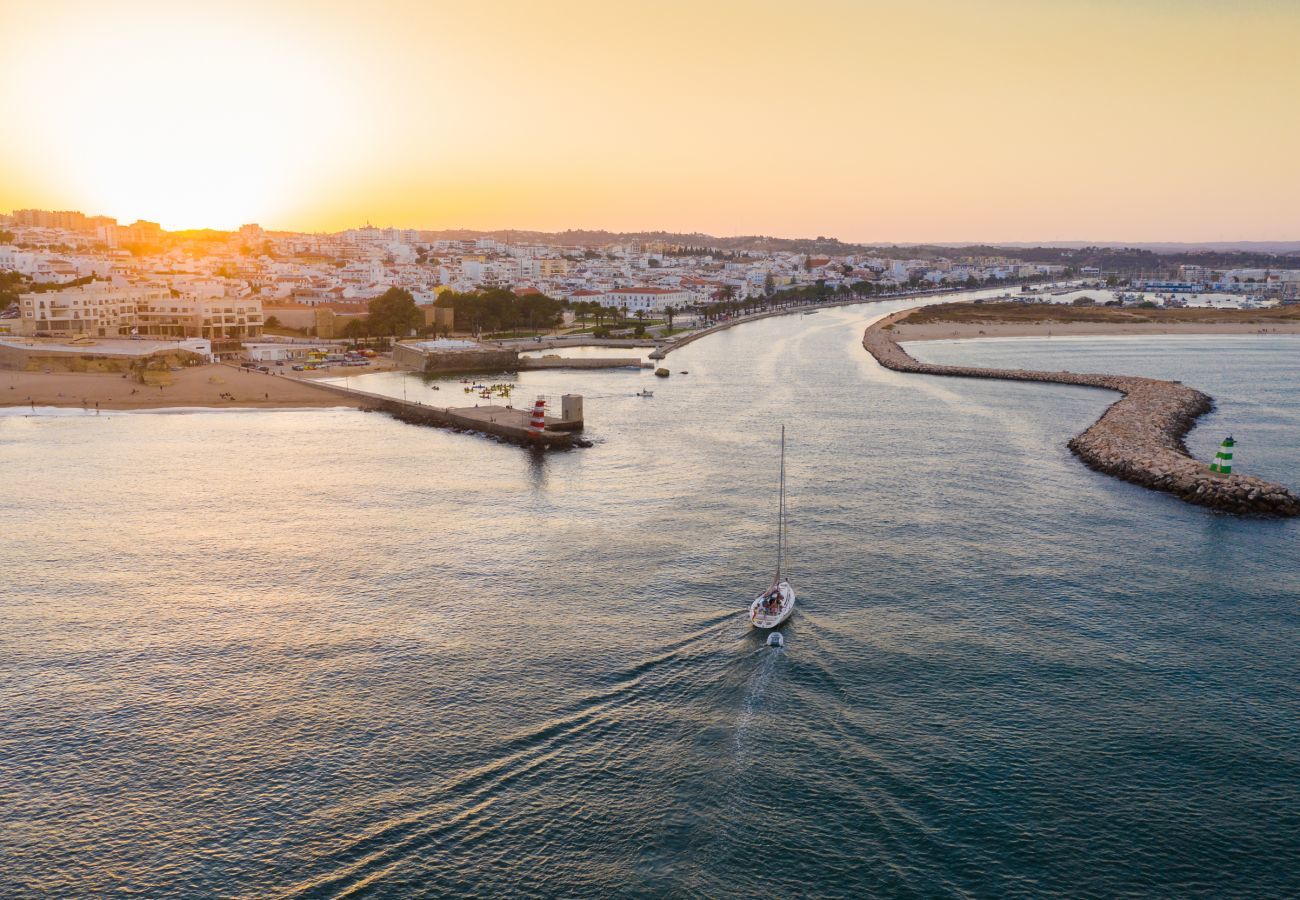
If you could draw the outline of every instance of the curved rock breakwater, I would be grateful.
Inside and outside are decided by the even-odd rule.
[[[1251,476],[1210,473],[1208,465],[1189,456],[1183,441],[1198,417],[1213,408],[1212,398],[1180,383],[1132,376],[982,368],[921,363],[905,351],[885,329],[912,311],[908,310],[887,317],[867,328],[863,340],[864,348],[883,366],[894,371],[945,376],[1064,383],[1119,391],[1124,397],[1112,404],[1099,420],[1067,444],[1073,453],[1091,468],[1148,488],[1168,492],[1185,501],[1234,513],[1285,516],[1300,516],[1300,499],[1286,487]]]

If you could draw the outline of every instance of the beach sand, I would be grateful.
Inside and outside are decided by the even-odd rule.
[[[190,407],[237,408],[283,408],[360,406],[359,402],[293,378],[244,370],[229,365],[206,365],[170,373],[174,383],[161,387],[143,385],[118,373],[49,373],[0,370],[0,406],[31,406],[116,409],[146,409]]]
[[[1300,334],[1300,322],[1250,323],[1151,322],[1146,323],[1078,322],[1020,322],[1003,324],[941,321],[918,324],[904,320],[894,324],[891,333],[898,342],[975,338],[1028,337],[1179,335]]]

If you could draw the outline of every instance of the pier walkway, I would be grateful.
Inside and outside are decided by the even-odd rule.
[[[311,379],[294,379],[302,383],[343,396],[359,404],[363,410],[384,412],[401,421],[413,424],[476,432],[496,436],[522,445],[558,449],[588,445],[575,435],[584,428],[579,401],[577,417],[567,419],[545,416],[545,429],[539,434],[533,434],[529,427],[531,410],[492,405],[453,408],[432,406],[418,401],[405,400]]]

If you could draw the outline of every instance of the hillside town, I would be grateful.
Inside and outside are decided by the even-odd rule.
[[[234,232],[165,232],[154,222],[120,225],[109,217],[20,209],[0,223],[0,271],[11,272],[3,330],[26,335],[111,337],[202,338],[223,345],[260,337],[268,325],[324,338],[341,337],[347,321],[366,315],[368,302],[393,287],[407,290],[426,314],[429,329],[454,330],[434,312],[440,294],[505,288],[518,296],[542,294],[577,308],[604,307],[626,315],[660,315],[727,300],[743,301],[799,286],[885,290],[910,285],[962,285],[1062,274],[1064,266],[1033,264],[997,257],[973,259],[897,259],[861,254],[818,256],[807,253],[731,252],[657,242],[623,242],[601,246],[516,243],[489,238],[451,240],[411,229],[365,227],[334,234],[271,233],[252,223]]]
[[[244,343],[275,333],[329,339],[358,336],[370,301],[395,287],[409,293],[423,314],[423,326],[411,330],[426,335],[481,332],[484,322],[455,322],[449,297],[492,290],[553,298],[571,313],[608,310],[622,317],[660,317],[716,304],[758,302],[791,289],[868,293],[930,288],[983,286],[1067,276],[1120,279],[1098,267],[1032,262],[1001,255],[909,257],[904,253],[840,245],[846,252],[716,248],[666,240],[556,243],[481,237],[449,240],[444,233],[368,226],[331,234],[278,232],[247,223],[237,231],[166,232],[158,223],[139,221],[124,226],[111,217],[23,208],[0,220],[0,334],[61,338],[195,339],[208,342],[217,357],[237,352]],[[1296,300],[1300,269],[1238,268],[1216,270],[1200,265],[1184,265],[1153,275],[1133,274],[1121,280],[1135,289],[1172,292],[1217,291],[1267,299]]]

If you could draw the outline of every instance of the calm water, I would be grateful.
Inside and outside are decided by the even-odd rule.
[[[1091,389],[905,376],[880,370],[858,344],[870,307],[755,322],[693,344],[671,357],[672,379],[637,371],[525,373],[520,394],[584,392],[594,448],[548,455],[351,411],[0,418],[4,582],[0,583],[0,895],[301,896],[448,894],[582,896],[1285,896],[1300,892],[1300,523],[1228,518],[1088,472],[1064,448],[1114,397]],[[1221,407],[1190,442],[1202,456],[1231,428],[1243,469],[1300,484],[1297,342],[1151,338],[1126,341],[1008,341],[915,348],[926,358],[1033,366],[1068,356],[1071,367],[1173,375],[1216,394]],[[788,425],[792,576],[801,600],[780,652],[749,633],[742,608],[767,579],[773,555],[777,429]],[[459,384],[408,379],[405,390],[451,400]],[[400,394],[401,376],[375,376],[362,384]]]

